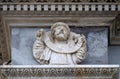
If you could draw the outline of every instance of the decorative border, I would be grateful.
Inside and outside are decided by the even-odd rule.
[[[39,2],[37,3],[42,2],[52,2],[56,3],[57,2],[62,2],[60,3],[65,2],[71,2],[75,3],[80,2],[96,2],[94,3],[99,2],[108,2],[106,3],[110,2],[115,3],[120,2],[119,0],[1,0],[0,2],[6,3],[5,2],[11,3],[9,2],[17,3],[15,2],[19,3],[24,2],[28,3],[33,2]]]
[[[1,74],[0,72],[1,78],[3,75],[4,79],[7,79],[7,77],[77,77],[86,79],[91,78],[97,78],[95,77],[99,78],[98,77],[101,79],[107,78],[108,79],[118,79],[119,77],[118,78],[119,74],[119,66],[117,65],[72,65],[74,66],[70,65],[71,66],[65,65],[45,65],[37,66],[39,65],[29,66],[11,66],[7,65],[9,66],[0,66],[0,70]]]
[[[120,4],[118,3],[18,3],[20,4],[16,3],[0,3],[0,10],[3,11],[50,11],[48,12],[53,11],[64,11],[66,12],[67,10],[68,14],[70,12],[74,12],[89,11],[120,11]]]

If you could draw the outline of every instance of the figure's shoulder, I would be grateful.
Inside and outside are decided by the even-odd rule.
[[[80,34],[73,32],[71,32],[71,34],[70,39],[73,40],[77,45],[77,43],[81,43],[86,41],[86,38],[84,34]]]
[[[85,35],[84,34],[80,34],[80,35],[82,39],[86,39]]]
[[[70,32],[71,37],[75,37],[74,36],[78,38],[86,38],[84,34],[74,33],[76,32]]]

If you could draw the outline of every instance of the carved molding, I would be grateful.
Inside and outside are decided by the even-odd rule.
[[[28,2],[55,2],[53,3],[62,2],[72,2],[76,3],[81,2],[104,2],[109,3],[107,2],[115,3],[120,2],[119,0],[2,0],[0,1],[4,3],[6,2],[10,3],[11,2],[17,3],[16,2],[18,3],[25,2],[27,3]]]
[[[119,45],[120,43],[120,14],[118,14],[111,25],[110,30],[110,43],[115,45]]]
[[[6,62],[10,60],[10,57],[8,56],[10,56],[8,52],[8,45],[7,42],[8,44],[7,40],[6,35],[7,37],[6,33],[5,29],[6,31],[3,18],[1,14],[0,15],[0,64],[4,64],[2,63]]]
[[[116,36],[120,36],[120,14],[116,17],[115,22],[115,34]]]
[[[8,78],[6,77],[42,77],[40,78],[45,77],[75,77],[79,78],[78,77],[83,79],[96,78],[96,77],[102,79],[106,78],[109,79],[118,79],[119,71],[119,66],[117,65],[76,65],[72,66],[71,64],[71,66],[65,65],[48,65],[48,66],[46,65],[42,66],[44,65],[39,66],[33,65],[35,66],[11,66],[7,65],[9,66],[0,66],[0,70],[2,75],[5,75],[3,76],[7,78],[6,79]]]
[[[120,4],[118,3],[112,3],[114,4],[110,3],[23,3],[25,4],[21,3],[17,4],[19,3],[7,3],[9,4],[5,3],[1,3],[0,6],[0,10],[2,11],[9,12],[9,11],[11,12],[16,11],[20,12],[21,11],[26,11],[24,12],[31,11],[35,11],[42,12],[40,11],[51,12],[63,12],[61,11],[69,13],[73,12],[77,12],[88,11],[86,12],[91,11],[89,12],[93,11],[93,12],[97,11],[101,12],[102,11],[120,11]]]

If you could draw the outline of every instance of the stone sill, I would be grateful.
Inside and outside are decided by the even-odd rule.
[[[43,79],[50,78],[48,79],[58,78],[62,79],[66,78],[71,79],[88,79],[92,78],[97,79],[118,79],[119,77],[119,65],[2,65],[4,66],[0,66],[0,77],[3,79],[17,79],[21,77],[23,79],[29,78],[34,79],[39,79],[37,78]]]
[[[3,68],[119,68],[119,65],[115,65],[117,64],[113,65],[2,65],[1,64],[0,69]]]

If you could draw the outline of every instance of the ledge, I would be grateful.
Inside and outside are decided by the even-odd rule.
[[[16,79],[18,77],[23,77],[23,78],[24,79],[24,77],[38,77],[41,78],[46,79],[46,77],[48,77],[52,79],[53,78],[59,77],[64,79],[65,78],[70,78],[68,77],[76,79],[80,78],[81,79],[81,78],[88,79],[92,78],[97,79],[95,78],[100,79],[118,79],[119,73],[119,65],[13,65],[15,66],[11,65],[2,65],[4,66],[0,66],[0,72],[1,72],[0,76],[1,78],[4,77],[3,79],[11,78],[12,79],[14,77]],[[36,79],[38,78],[34,78]]]
[[[119,68],[119,65],[0,65],[0,69],[5,68]]]

